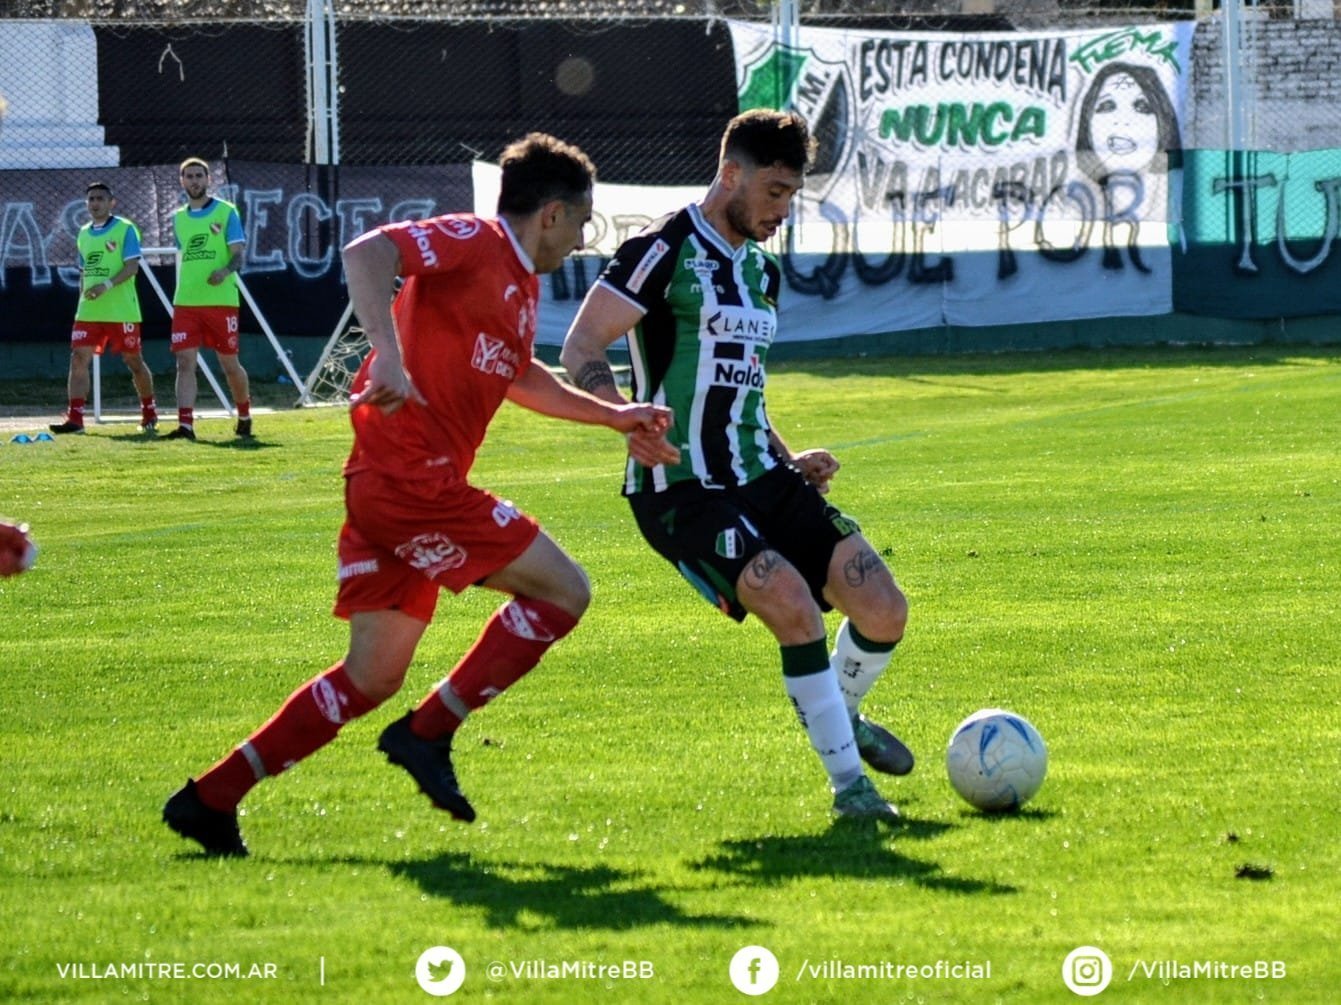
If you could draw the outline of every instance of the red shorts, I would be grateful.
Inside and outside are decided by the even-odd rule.
[[[171,327],[171,349],[174,353],[189,349],[209,348],[222,355],[236,355],[239,351],[239,311],[237,307],[217,306],[175,306],[173,312]]]
[[[339,583],[334,615],[347,619],[352,613],[396,609],[425,622],[432,620],[440,587],[458,593],[513,563],[539,535],[539,524],[509,503],[460,479],[422,482],[394,481],[366,470],[349,477],[346,482],[346,519],[338,541]]]
[[[101,354],[105,351],[112,353],[139,353],[141,349],[141,325],[137,322],[88,322],[76,321],[71,336],[72,348],[92,348],[96,354]]]

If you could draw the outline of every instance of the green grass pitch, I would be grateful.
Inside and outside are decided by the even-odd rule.
[[[921,758],[911,777],[880,782],[906,821],[892,833],[833,827],[824,777],[784,698],[775,647],[757,622],[738,627],[715,612],[642,544],[617,490],[622,451],[616,435],[503,409],[473,476],[533,514],[591,573],[596,599],[585,621],[526,680],[470,721],[458,742],[458,772],[481,817],[468,828],[435,811],[374,749],[377,733],[449,669],[499,600],[480,591],[442,601],[402,694],[247,800],[241,825],[254,853],[247,861],[203,860],[158,821],[163,799],[262,722],[295,687],[342,655],[347,629],[329,615],[348,423],[342,409],[290,410],[258,418],[256,445],[237,450],[224,420],[202,421],[198,444],[152,442],[115,423],[49,444],[0,444],[0,512],[31,522],[42,552],[32,572],[0,584],[0,1002],[385,1003],[429,1001],[414,975],[421,952],[449,945],[467,965],[458,999],[522,1003],[742,1001],[727,971],[737,949],[765,946],[780,964],[769,1002],[1070,1002],[1062,962],[1076,947],[1099,947],[1113,962],[1102,1001],[1332,1003],[1341,975],[1335,944],[1340,889],[1341,665],[1341,355],[1334,350],[1263,347],[833,361],[776,366],[770,389],[773,420],[792,447],[829,446],[844,464],[831,493],[887,558],[911,600],[910,630],[867,710],[900,732]],[[1047,783],[1021,814],[986,818],[959,801],[944,778],[943,746],[957,721],[982,706],[1010,707],[1035,722],[1051,748]]]

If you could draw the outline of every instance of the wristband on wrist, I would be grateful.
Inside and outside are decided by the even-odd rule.
[[[104,291],[110,291],[114,285],[111,279],[106,279],[100,284]]]

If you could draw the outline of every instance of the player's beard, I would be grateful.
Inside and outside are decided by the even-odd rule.
[[[766,241],[770,235],[762,225],[751,220],[748,210],[748,202],[742,193],[731,198],[727,203],[724,211],[727,222],[735,232],[758,242]]]

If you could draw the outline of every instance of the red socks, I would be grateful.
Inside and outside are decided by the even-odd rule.
[[[246,419],[250,417],[250,399],[236,402],[237,417],[240,419]]]
[[[344,663],[340,662],[300,687],[272,717],[236,749],[197,779],[197,791],[202,801],[211,808],[225,812],[233,811],[244,796],[262,778],[280,773],[334,739],[343,724],[372,710],[376,705],[355,689],[344,671]]]
[[[269,721],[196,780],[198,796],[208,807],[230,813],[259,780],[280,773],[333,740],[345,723],[370,711],[377,706],[353,687],[341,661],[297,689]],[[414,734],[433,740],[455,730],[472,710],[483,706],[535,667],[549,647],[571,631],[579,620],[553,603],[518,596],[498,610],[486,624],[479,638],[450,674],[416,709],[409,724]]]
[[[67,420],[69,423],[82,427],[84,424],[84,412],[86,401],[84,398],[71,398],[68,405]]]
[[[184,427],[193,428],[194,422],[194,408],[184,408],[178,407],[178,424]]]
[[[478,709],[509,687],[536,666],[548,648],[571,631],[579,619],[547,601],[518,596],[498,610],[488,622],[476,642],[449,675],[416,709],[410,721],[411,732],[425,739],[436,739],[458,728],[471,710]]]

